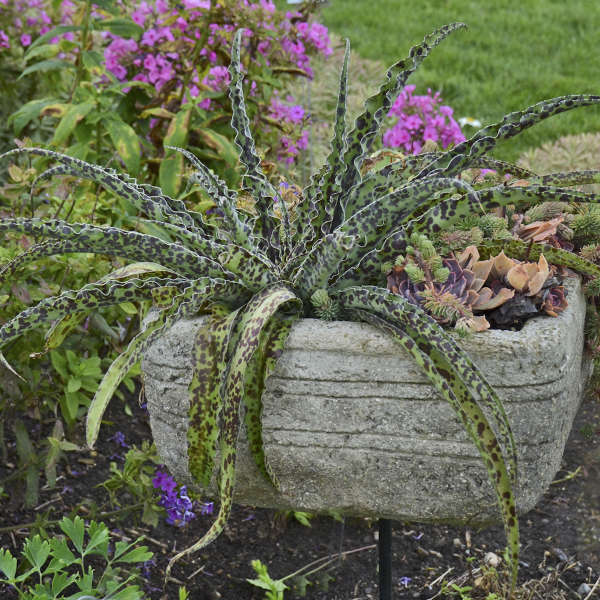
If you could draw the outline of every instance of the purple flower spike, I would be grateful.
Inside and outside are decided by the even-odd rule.
[[[120,446],[125,448],[129,448],[129,445],[127,444],[125,440],[125,436],[121,431],[117,431],[111,438],[114,442]]]

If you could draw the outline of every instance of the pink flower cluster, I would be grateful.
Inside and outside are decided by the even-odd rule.
[[[441,104],[442,100],[439,91],[432,95],[430,88],[427,95],[413,95],[415,85],[406,85],[400,94],[387,115],[398,117],[397,123],[383,134],[383,144],[389,147],[402,148],[408,153],[416,154],[420,152],[425,142],[431,140],[446,148],[451,144],[456,144],[466,140],[458,123],[453,119],[453,108]]]
[[[4,48],[9,49],[15,47],[27,48],[35,38],[46,33],[59,24],[70,24],[72,16],[76,8],[75,3],[70,0],[65,0],[60,3],[60,14],[54,15],[49,0],[31,0],[27,1],[21,0],[0,0],[0,19],[3,29],[0,29],[0,50]],[[54,43],[62,39],[74,40],[74,33],[68,32],[50,41]]]
[[[281,101],[275,93],[271,99],[268,109],[268,116],[279,123],[280,125],[287,133],[280,136],[277,147],[277,156],[279,160],[287,164],[293,164],[300,150],[306,150],[308,146],[308,130],[300,127],[304,122],[307,116],[303,107],[297,104],[293,104],[294,100],[290,95],[286,99],[288,104]]]

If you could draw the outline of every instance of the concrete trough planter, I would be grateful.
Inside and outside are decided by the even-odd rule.
[[[499,520],[493,492],[480,456],[448,404],[436,395],[424,376],[404,351],[385,335],[366,324],[305,319],[294,325],[282,356],[263,393],[263,432],[266,455],[282,486],[278,493],[258,473],[247,449],[243,432],[239,442],[235,501],[242,504],[325,513],[333,510],[346,514],[425,522],[485,523]],[[555,476],[592,364],[583,354],[583,331],[585,303],[578,278],[567,280],[569,307],[557,318],[541,317],[528,321],[521,331],[487,331],[459,341],[504,401],[518,449],[519,469],[517,504],[521,513],[532,509]],[[148,351],[142,365],[152,430],[160,456],[178,481],[190,483],[186,445],[188,386],[194,335],[201,320],[180,321]]]

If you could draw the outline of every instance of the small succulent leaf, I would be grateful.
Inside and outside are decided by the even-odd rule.
[[[554,265],[560,265],[573,269],[581,274],[596,277],[600,277],[600,266],[574,253],[546,244],[535,243],[531,244],[517,240],[495,241],[484,240],[477,246],[483,260],[503,251],[512,257],[522,260],[538,260],[542,253],[548,262]]]
[[[143,212],[153,219],[191,226],[195,225],[195,221],[187,210],[184,203],[165,197],[160,189],[152,186],[140,185],[132,178],[127,175],[118,173],[112,169],[104,168],[63,154],[40,148],[18,148],[0,155],[0,159],[23,154],[32,154],[47,157],[59,162],[59,166],[49,169],[36,178],[32,185],[32,193],[40,179],[59,174],[68,174],[95,182],[122,198],[128,200],[139,210]]]
[[[214,310],[204,325],[199,329],[195,337],[192,379],[188,388],[190,395],[189,422],[187,434],[188,446],[189,471],[193,478],[204,487],[208,487],[214,468],[219,430],[219,420],[222,406],[221,381],[227,369],[227,352],[232,332],[239,314],[239,309],[228,313]]]
[[[259,347],[252,357],[245,374],[244,391],[244,403],[246,407],[244,418],[250,451],[259,470],[263,475],[275,488],[279,490],[279,483],[265,456],[262,439],[262,429],[261,425],[262,413],[262,397],[265,381],[274,368],[277,360],[283,351],[284,345],[293,323],[299,315],[292,315],[283,317],[274,316],[262,330]]]
[[[180,552],[170,560],[166,570],[167,578],[174,563],[190,553],[195,552],[209,544],[222,532],[231,510],[235,475],[235,461],[240,418],[240,408],[244,391],[244,375],[246,368],[259,344],[261,331],[271,318],[286,305],[297,312],[301,311],[301,304],[297,297],[283,285],[267,288],[254,296],[244,309],[238,324],[240,335],[229,363],[222,406],[220,446],[221,458],[219,481],[220,509],[215,521],[201,539],[190,547]]]
[[[50,220],[17,218],[0,220],[0,232],[5,231],[25,233],[35,237],[58,238],[58,241],[45,245],[38,245],[16,258],[5,267],[5,271],[0,272],[0,277],[5,277],[23,264],[38,257],[73,252],[91,252],[123,257],[131,260],[156,262],[179,273],[195,277],[205,275],[220,278],[235,279],[234,275],[225,271],[213,258],[202,256],[178,244],[166,242],[154,236],[112,227],[103,227],[78,223],[70,223],[59,220]]]
[[[0,347],[5,345],[31,329],[63,317],[74,312],[89,311],[96,308],[118,304],[125,301],[146,300],[151,300],[153,292],[156,288],[173,287],[178,288],[187,284],[188,280],[149,278],[144,280],[136,279],[131,279],[127,281],[105,282],[88,284],[77,291],[66,291],[58,296],[43,299],[38,304],[23,311],[0,327]]]
[[[365,111],[357,117],[354,128],[348,135],[343,159],[346,166],[341,185],[343,190],[349,190],[361,180],[360,168],[365,156],[369,151],[376,135],[395,98],[406,82],[408,78],[419,66],[428,55],[430,51],[455,30],[465,27],[464,23],[452,23],[441,28],[426,36],[421,44],[413,47],[409,52],[409,56],[399,61],[389,68],[386,75],[387,81],[380,87],[379,91],[365,102]],[[337,227],[344,220],[344,209],[343,202],[338,202],[336,214],[333,221],[333,227]]]
[[[523,110],[510,113],[499,122],[485,127],[478,131],[470,138],[444,153],[422,170],[416,177],[422,178],[440,174],[444,176],[452,176],[469,167],[472,159],[481,155],[482,143],[486,152],[492,149],[498,141],[511,138],[539,122],[554,115],[583,106],[589,106],[600,102],[600,96],[594,95],[569,95],[542,101]]]
[[[522,209],[543,201],[553,201],[587,203],[600,203],[600,195],[592,193],[580,192],[572,189],[533,184],[526,186],[506,186],[502,185],[480,190],[474,195],[463,197],[450,197],[440,200],[432,200],[429,204],[430,208],[409,226],[412,231],[435,233],[474,214],[484,214],[496,208],[512,205]],[[422,212],[429,206],[426,204],[421,207]]]
[[[170,146],[168,147],[179,152],[189,160],[197,170],[193,176],[193,180],[199,183],[209,196],[216,204],[225,216],[227,229],[230,229],[233,239],[236,243],[249,250],[254,249],[254,244],[252,240],[252,230],[242,217],[241,213],[237,210],[236,201],[237,194],[228,188],[227,184],[202,163],[191,153],[184,149],[176,147]]]
[[[302,240],[305,244],[311,241],[305,238],[314,236],[316,232],[325,234],[329,233],[329,226],[335,210],[335,204],[329,201],[331,196],[338,198],[342,190],[340,185],[345,165],[343,158],[345,147],[346,119],[346,110],[348,87],[348,67],[350,51],[350,43],[347,39],[340,79],[335,120],[330,152],[327,158],[325,171],[319,174],[319,178],[313,178],[304,194],[304,199],[296,209],[296,222],[297,230],[296,241]]]
[[[235,132],[234,140],[240,151],[240,161],[246,168],[246,172],[243,177],[243,185],[252,192],[258,217],[256,225],[258,235],[260,239],[269,241],[272,245],[265,249],[270,259],[275,260],[278,254],[271,238],[278,235],[278,224],[273,212],[273,203],[278,194],[266,178],[260,167],[260,160],[256,152],[254,140],[250,131],[249,120],[246,112],[243,88],[243,75],[240,62],[240,48],[243,30],[239,29],[234,36],[229,71],[231,82],[229,88],[229,94],[232,106],[232,114],[231,125]],[[275,247],[280,242],[275,241]]]

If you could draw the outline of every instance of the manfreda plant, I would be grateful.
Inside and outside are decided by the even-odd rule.
[[[255,199],[252,213],[239,209],[237,194],[187,151],[179,149],[195,166],[195,179],[215,201],[220,216],[216,222],[188,210],[183,203],[117,172],[42,149],[22,148],[4,155],[35,154],[55,159],[58,164],[40,176],[64,174],[92,180],[131,202],[145,217],[138,220],[160,235],[58,220],[5,219],[0,222],[1,231],[29,234],[42,241],[3,268],[4,281],[17,268],[42,256],[89,251],[136,261],[97,282],[45,299],[0,327],[0,346],[45,323],[73,323],[98,307],[133,301],[149,300],[160,310],[108,369],[89,408],[87,419],[87,443],[93,446],[106,405],[122,379],[152,342],[177,320],[202,313],[208,316],[196,339],[190,397],[188,440],[190,472],[204,486],[210,481],[218,451],[220,510],[212,526],[196,544],[176,555],[170,562],[207,545],[220,534],[230,513],[235,476],[236,443],[242,418],[256,464],[264,476],[277,487],[277,480],[264,455],[261,438],[261,393],[295,319],[316,314],[365,321],[388,333],[420,365],[442,397],[450,403],[482,456],[504,520],[514,585],[517,574],[519,538],[514,489],[516,478],[516,450],[508,420],[496,393],[457,343],[425,311],[381,287],[382,267],[404,251],[411,233],[436,234],[445,224],[507,204],[528,206],[541,200],[596,201],[596,196],[568,192],[564,186],[599,180],[598,171],[543,177],[485,156],[500,142],[548,117],[576,107],[600,103],[600,96],[583,95],[554,98],[510,114],[448,151],[408,157],[362,176],[361,167],[395,97],[435,45],[464,24],[455,22],[432,33],[387,71],[387,79],[371,98],[349,132],[345,124],[349,46],[344,57],[330,154],[320,171],[314,175],[296,205],[288,207],[261,169],[245,108],[240,53],[241,30],[234,37],[230,68],[233,129],[244,168],[243,187]],[[510,241],[503,248],[517,254],[543,252],[550,262],[570,265],[596,277],[599,267],[568,253]],[[527,185],[495,185],[480,190],[460,179],[463,169],[486,167],[527,180]]]

